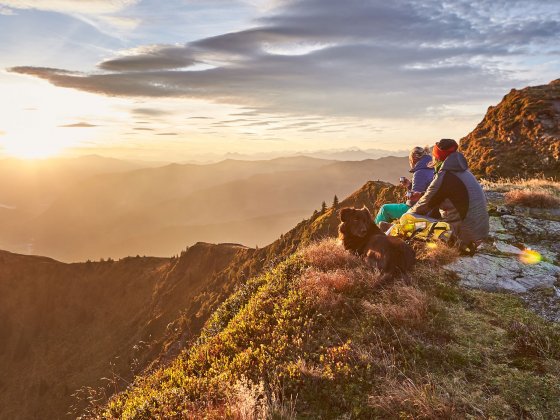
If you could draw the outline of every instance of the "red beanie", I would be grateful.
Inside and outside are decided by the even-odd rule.
[[[436,143],[433,149],[432,154],[435,160],[442,162],[452,153],[458,150],[458,145],[455,140],[447,139],[443,139]]]

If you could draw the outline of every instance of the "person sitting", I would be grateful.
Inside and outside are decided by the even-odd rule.
[[[410,209],[418,200],[426,190],[432,181],[434,176],[434,170],[430,165],[432,160],[430,153],[429,148],[419,147],[414,147],[409,154],[409,159],[410,171],[412,174],[412,181],[402,176],[400,183],[408,189],[406,203],[391,203],[382,205],[375,218],[375,222],[381,229],[385,231],[389,228],[392,221],[398,219]]]
[[[472,254],[483,239],[487,238],[489,231],[489,219],[486,198],[481,186],[473,174],[469,171],[467,162],[463,154],[458,151],[458,143],[452,139],[441,139],[433,148],[433,161],[432,165],[435,171],[435,177],[428,187],[424,195],[407,212],[419,215],[427,215],[434,210],[439,210],[443,221],[449,223],[461,250]]]

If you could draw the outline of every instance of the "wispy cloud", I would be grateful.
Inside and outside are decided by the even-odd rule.
[[[97,125],[85,122],[79,122],[70,124],[63,125],[59,125],[58,127],[65,128],[84,128],[97,127]]]
[[[61,13],[100,14],[106,14],[118,12],[134,4],[139,2],[139,0],[52,0],[0,0],[0,5],[12,9],[33,9],[58,12]]]
[[[135,97],[179,97],[242,105],[251,109],[246,116],[262,113],[289,113],[386,118],[432,116],[435,107],[487,101],[511,86],[528,82],[523,73],[549,49],[554,48],[560,36],[560,4],[556,1],[481,0],[469,1],[420,0],[376,1],[350,0],[294,0],[277,2],[277,7],[267,11],[252,28],[197,40],[181,45],[154,45],[141,47],[101,62],[98,70],[87,74],[74,74],[63,70],[23,66],[12,68],[11,71],[45,79],[56,85],[107,95]],[[201,70],[183,69],[201,63],[208,67]],[[558,56],[547,58],[558,65]],[[518,68],[512,72],[513,61]]]
[[[0,14],[11,15],[16,14],[21,10],[34,10],[59,13],[69,15],[77,18],[99,29],[102,27],[107,27],[123,31],[129,31],[135,29],[141,22],[141,18],[121,15],[126,9],[139,3],[140,0],[46,0],[0,0]]]
[[[158,117],[161,116],[169,115],[169,111],[157,108],[136,108],[132,110],[132,113],[136,116]]]

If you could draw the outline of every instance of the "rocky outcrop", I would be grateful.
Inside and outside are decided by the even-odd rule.
[[[526,178],[542,174],[548,177],[560,177],[560,78],[546,85],[525,88],[520,90],[512,89],[497,106],[490,106],[483,120],[474,130],[460,141],[461,149],[467,158],[474,173],[489,178],[512,177],[520,176]]]
[[[558,218],[559,209],[532,209],[520,207],[507,207],[503,205],[503,194],[495,192],[486,192],[490,203],[490,237],[475,256],[460,258],[445,267],[458,275],[461,284],[467,287],[493,291],[502,291],[520,294],[533,310],[549,320],[560,321],[560,222]]]

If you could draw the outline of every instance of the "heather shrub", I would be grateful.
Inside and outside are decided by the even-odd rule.
[[[311,300],[321,307],[334,308],[342,306],[351,299],[359,297],[376,286],[381,281],[382,277],[380,273],[364,266],[352,270],[348,269],[339,269],[328,271],[321,271],[312,267],[306,270],[303,274],[300,280],[300,287],[303,293]]]
[[[560,207],[560,198],[549,192],[542,190],[513,190],[506,193],[504,197],[506,205],[514,205],[537,208],[555,208]]]
[[[300,253],[304,260],[311,266],[319,270],[325,271],[334,269],[345,268],[353,268],[361,265],[362,263],[361,259],[357,256],[344,249],[344,248],[337,239],[331,238],[322,241],[313,243],[301,251]]]
[[[393,323],[406,324],[414,324],[423,322],[428,311],[429,305],[429,298],[426,292],[412,286],[400,285],[394,285],[396,286],[383,291],[380,297],[380,303],[375,305],[376,310],[385,318]]]

